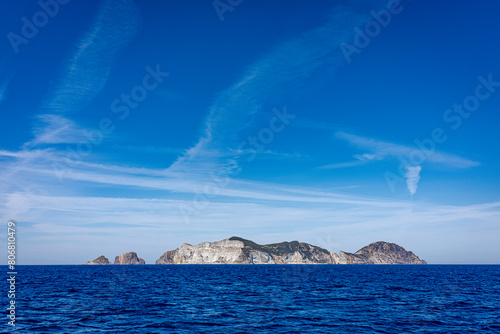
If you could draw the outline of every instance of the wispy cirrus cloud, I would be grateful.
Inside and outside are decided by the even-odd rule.
[[[53,162],[65,163],[67,167],[63,172],[65,182],[77,182],[79,188],[110,187],[117,187],[134,191],[150,191],[159,190],[171,192],[177,196],[197,194],[208,184],[213,184],[213,180],[210,174],[191,174],[189,178],[171,171],[163,169],[133,168],[121,166],[98,164],[79,161],[74,163],[68,162],[66,157],[56,152],[45,150],[36,155],[29,154],[24,151],[18,152],[0,152],[5,156],[14,156],[27,159],[36,159],[36,164],[31,160],[27,163],[18,164],[10,167],[21,176],[28,179],[37,179],[39,184],[53,184],[56,177],[53,167]],[[217,188],[217,197],[263,201],[279,201],[301,203],[325,203],[353,205],[373,205],[382,206],[393,205],[391,201],[373,199],[336,193],[320,191],[305,188],[262,182],[233,179],[230,184]]]
[[[108,78],[113,59],[117,53],[135,34],[138,23],[138,9],[132,0],[106,0],[102,4],[92,25],[76,45],[76,49],[64,71],[63,76],[55,90],[45,101],[43,108],[45,113],[61,113],[74,112],[80,110],[102,90]]]
[[[0,158],[5,157],[20,159],[33,159],[40,158],[46,155],[49,150],[24,150],[18,151],[0,150]]]
[[[348,226],[353,224],[375,229],[381,226],[379,222],[391,225],[414,223],[421,225],[436,226],[447,223],[468,221],[474,227],[473,221],[477,222],[482,221],[493,222],[500,217],[500,202],[461,206],[440,205],[422,202],[394,201],[381,205],[379,200],[367,201],[364,197],[362,202],[356,204],[340,202],[332,206],[332,201],[323,201],[321,196],[315,206],[297,205],[294,201],[277,206],[270,202],[253,203],[226,199],[214,202],[214,207],[207,208],[204,215],[197,216],[195,220],[203,226],[213,227],[234,224],[234,215],[230,212],[239,212],[239,222],[247,224],[251,227],[256,224],[263,226],[275,223],[293,225],[300,230],[310,227],[304,226],[304,220],[314,221],[316,226],[330,226],[333,222],[337,226]],[[178,229],[183,229],[182,219],[176,208],[178,204],[187,201],[182,199],[142,197],[108,197],[40,195],[24,192],[8,193],[0,193],[0,197],[6,205],[1,212],[2,216],[14,213],[21,216],[24,221],[35,221],[48,222],[58,215],[65,219],[63,224],[72,225],[120,224],[146,226],[155,226],[176,225]],[[389,217],[397,217],[397,221],[391,221]],[[362,205],[362,210],[355,206]]]
[[[355,33],[354,27],[361,25],[370,19],[366,12],[346,6],[339,6],[333,10],[325,24],[288,41],[279,44],[266,55],[249,67],[240,80],[220,93],[210,108],[205,125],[203,134],[197,143],[183,154],[170,168],[177,171],[193,168],[205,171],[209,169],[220,168],[220,162],[212,158],[209,153],[215,151],[223,152],[221,156],[226,159],[230,157],[241,140],[238,136],[241,131],[252,124],[252,116],[262,110],[262,105],[271,98],[276,101],[281,98],[280,94],[298,92],[305,80],[322,66],[336,66],[343,63],[343,55],[338,45],[343,41],[351,39]]]
[[[138,23],[138,9],[132,0],[105,0],[101,6],[91,26],[76,45],[74,53],[65,68],[61,78],[53,93],[47,96],[42,106],[42,114],[38,116],[33,132],[34,138],[22,147],[29,148],[42,144],[76,143],[84,139],[83,130],[78,128],[75,123],[63,115],[80,110],[102,90],[108,79],[113,59],[118,52],[135,34]]]
[[[370,151],[368,154],[356,155],[355,159],[363,161],[380,160],[391,157],[408,157],[413,152],[421,149],[416,146],[409,146],[397,144],[372,138],[355,135],[339,131],[335,133],[336,138],[346,141],[351,144],[360,148]],[[442,164],[457,168],[465,168],[479,166],[479,162],[475,161],[455,155],[434,150],[434,151],[426,155],[425,161],[432,163]]]
[[[334,169],[343,168],[354,167],[363,165],[368,161],[364,160],[356,160],[358,161],[353,161],[340,163],[330,164],[317,167],[319,169]]]
[[[84,134],[85,130],[77,126],[76,123],[63,116],[52,114],[44,114],[36,116],[37,122],[33,129],[33,133],[35,138],[23,145],[24,150],[43,144],[78,143],[84,139]]]

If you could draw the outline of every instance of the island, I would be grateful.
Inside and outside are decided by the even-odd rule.
[[[397,244],[379,241],[362,248],[354,253],[340,251],[338,255],[320,247],[297,241],[261,245],[249,240],[238,237],[232,237],[216,242],[204,242],[195,246],[185,243],[177,249],[165,252],[156,262],[156,264],[426,264],[426,260],[422,260],[411,251],[407,251]]]
[[[87,265],[107,265],[111,264],[109,260],[103,255],[100,256],[92,261],[89,261],[83,264]]]
[[[380,241],[369,244],[368,246],[362,248],[353,254],[341,251],[340,250],[339,255],[332,253],[332,257],[335,257],[337,263],[344,264],[427,264],[426,260],[422,260],[411,251],[407,251],[402,247],[396,244]]]
[[[115,257],[114,265],[141,265],[145,264],[145,261],[137,256],[137,253],[133,252],[129,252]]]

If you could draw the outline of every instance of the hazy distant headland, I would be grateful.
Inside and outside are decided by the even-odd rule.
[[[396,244],[382,241],[374,242],[352,254],[341,250],[338,254],[317,246],[297,241],[276,243],[261,245],[249,240],[234,236],[230,238],[215,242],[204,242],[195,246],[185,243],[179,248],[165,252],[156,262],[156,264],[426,264],[426,261],[421,259],[413,253]],[[145,264],[144,260],[138,257],[135,252],[130,252],[115,257],[114,264],[122,265],[137,264]],[[85,265],[107,265],[112,263],[102,255],[92,261],[88,261]]]

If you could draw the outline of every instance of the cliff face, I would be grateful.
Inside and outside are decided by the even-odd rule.
[[[111,264],[107,258],[104,256],[102,255],[95,259],[96,260],[86,262],[85,265],[106,265]]]
[[[156,262],[156,264],[195,264],[240,263],[245,263],[241,250],[244,244],[238,241],[234,241],[227,239],[217,242],[204,242],[194,246],[186,243],[175,250],[164,253]]]
[[[402,247],[397,244],[379,241],[362,248],[355,253],[354,254],[340,251],[338,257],[338,263],[343,264],[426,264],[426,260],[422,260],[411,251],[407,251]]]
[[[134,264],[132,265],[141,264],[145,264],[145,262],[142,258],[138,258],[137,254],[134,252],[129,252],[115,257],[115,259],[114,264],[123,265],[127,265]]]
[[[194,246],[188,244],[184,244],[175,250],[164,253],[156,262],[156,264],[329,264],[333,263],[332,259],[328,251],[319,247],[296,241],[264,245],[260,245],[248,240],[237,237],[233,237],[217,242],[204,242]]]

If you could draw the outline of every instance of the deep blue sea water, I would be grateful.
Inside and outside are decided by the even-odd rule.
[[[500,333],[500,266],[452,265],[429,265],[423,266],[401,265],[169,265],[121,266],[81,266],[18,266],[16,331],[24,333],[298,333]],[[5,316],[1,332],[12,332]],[[2,305],[8,306],[7,296],[2,293]]]

